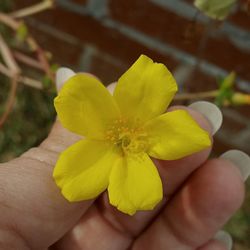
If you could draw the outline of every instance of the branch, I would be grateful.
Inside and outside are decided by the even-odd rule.
[[[13,56],[19,61],[31,67],[41,70],[43,70],[43,68],[41,64],[36,60],[18,51],[13,51]]]
[[[21,24],[22,23],[15,20],[9,16],[7,14],[3,13],[0,12],[0,21],[14,30],[17,30]]]
[[[43,86],[41,82],[37,80],[30,78],[29,77],[20,75],[18,78],[18,82],[22,83],[28,86],[38,89],[43,89]],[[10,78],[13,78],[13,73],[6,67],[2,64],[0,62],[0,73],[1,73]]]
[[[47,9],[53,8],[54,6],[54,1],[52,0],[45,0],[37,4],[21,9],[11,13],[10,16],[14,17],[15,18],[20,18],[30,16],[43,11]]]
[[[1,128],[7,119],[13,107],[15,100],[16,93],[18,82],[18,74],[15,74],[11,80],[11,88],[9,96],[6,104],[5,111],[0,119],[0,128]]]
[[[3,38],[0,33],[0,51],[5,62],[10,70],[11,70],[13,74],[17,74],[21,71],[14,58],[8,46],[5,42]]]
[[[43,88],[43,86],[41,82],[37,80],[24,76],[20,76],[18,80],[20,82],[28,86],[38,89],[42,90]]]
[[[48,61],[44,51],[38,44],[34,38],[29,34],[27,35],[26,41],[28,44],[31,50],[35,52],[37,55],[38,60],[42,67],[44,71],[49,77],[49,78],[53,79],[53,73],[51,72],[50,65]],[[20,26],[23,23],[17,21],[13,18],[3,13],[0,13],[0,20],[11,28],[15,30],[17,30]],[[48,0],[51,1],[53,0]]]

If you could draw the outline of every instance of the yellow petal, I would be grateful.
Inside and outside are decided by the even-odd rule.
[[[108,185],[108,181],[111,169],[115,161],[118,156],[108,145],[101,141],[81,140],[64,151],[60,156],[55,167],[53,174],[56,183],[60,188],[65,198],[70,201],[77,201],[91,199],[97,196],[106,189]]]
[[[161,200],[163,195],[162,188],[162,184],[157,170],[152,161],[147,154],[143,153],[136,155],[128,155],[120,159],[113,167],[111,172],[108,189],[110,203],[114,206],[119,210],[132,216],[137,210],[152,210]]]
[[[163,113],[171,101],[173,97],[177,90],[177,86],[175,81],[173,77],[166,67],[162,64],[154,63],[151,59],[144,55],[142,55],[121,77],[118,81],[117,85],[114,92],[114,97],[116,100],[121,111],[127,118],[138,119],[142,122],[144,122]]]
[[[59,119],[64,127],[75,133],[91,138],[98,139],[103,137],[103,133],[107,126],[109,126],[111,122],[119,116],[119,110],[113,98],[105,87],[95,78],[86,74],[77,74],[69,79],[64,85],[62,89],[59,93],[54,102]]]
[[[165,160],[175,160],[186,156],[202,150],[210,146],[211,142],[208,132],[202,129],[190,115],[184,110],[178,110],[176,111],[168,112],[148,122],[145,126],[148,136],[149,149],[148,151],[149,155],[155,158]]]

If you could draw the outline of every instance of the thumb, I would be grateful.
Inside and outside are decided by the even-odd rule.
[[[64,235],[67,231],[73,227],[89,207],[93,201],[87,201],[74,203],[70,203],[64,199],[54,181],[52,177],[53,168],[61,151],[81,138],[65,129],[56,121],[48,138],[38,147],[31,149],[18,158],[6,163],[0,164],[0,232],[4,232],[0,242],[5,246],[9,246],[13,249],[20,249],[24,248],[35,249],[46,249]]]

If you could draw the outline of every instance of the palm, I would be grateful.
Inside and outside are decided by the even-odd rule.
[[[62,128],[57,121],[48,139],[43,142],[38,148],[33,148],[17,159],[2,165],[0,169],[0,189],[1,211],[0,215],[1,219],[0,230],[4,232],[2,242],[3,246],[10,246],[14,249],[65,249],[76,250],[101,249],[116,250],[131,249],[135,250],[144,249],[178,249],[182,250],[200,249],[204,250],[215,249],[225,249],[218,243],[210,240],[232,214],[240,205],[243,199],[243,182],[237,169],[228,162],[221,159],[206,161],[210,150],[207,150],[177,161],[156,163],[163,182],[165,199],[154,211],[140,212],[132,217],[121,213],[109,205],[107,197],[105,193],[95,201],[86,201],[74,203],[68,203],[61,195],[52,178],[53,168],[60,152],[80,138]],[[192,111],[192,114],[202,127],[209,131],[209,125],[201,115]]]

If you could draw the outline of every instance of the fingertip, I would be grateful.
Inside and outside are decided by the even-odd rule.
[[[218,241],[222,244],[224,245],[224,246],[227,250],[231,250],[233,245],[233,241],[231,236],[228,232],[221,230],[219,231],[218,231],[216,235],[215,234],[214,239]]]
[[[56,72],[56,84],[57,92],[59,92],[63,86],[66,81],[70,78],[77,74],[84,74],[97,79],[99,82],[100,80],[96,76],[90,73],[85,72],[81,72],[77,73],[70,69],[71,68],[64,67],[60,67]]]
[[[245,153],[239,150],[229,150],[219,157],[227,160],[233,163],[239,170],[241,174],[244,181],[246,181],[250,174],[250,156]]]
[[[216,105],[210,102],[204,101],[197,101],[199,102],[195,102],[190,105],[189,106],[190,109],[197,111],[201,114],[207,119],[211,126],[212,130],[212,135],[214,135],[220,128],[222,124],[223,118],[222,112],[220,110]]]
[[[56,73],[56,84],[57,92],[59,92],[62,87],[67,80],[76,74],[74,71],[66,67],[62,67],[58,69]]]
[[[208,215],[208,218],[214,218],[214,224],[218,226],[222,226],[228,219],[242,204],[244,200],[245,190],[243,181],[240,173],[238,169],[230,162],[226,160],[222,159],[214,159],[206,162],[193,176],[190,181],[190,187],[192,191],[197,207],[200,212],[200,216]]]

